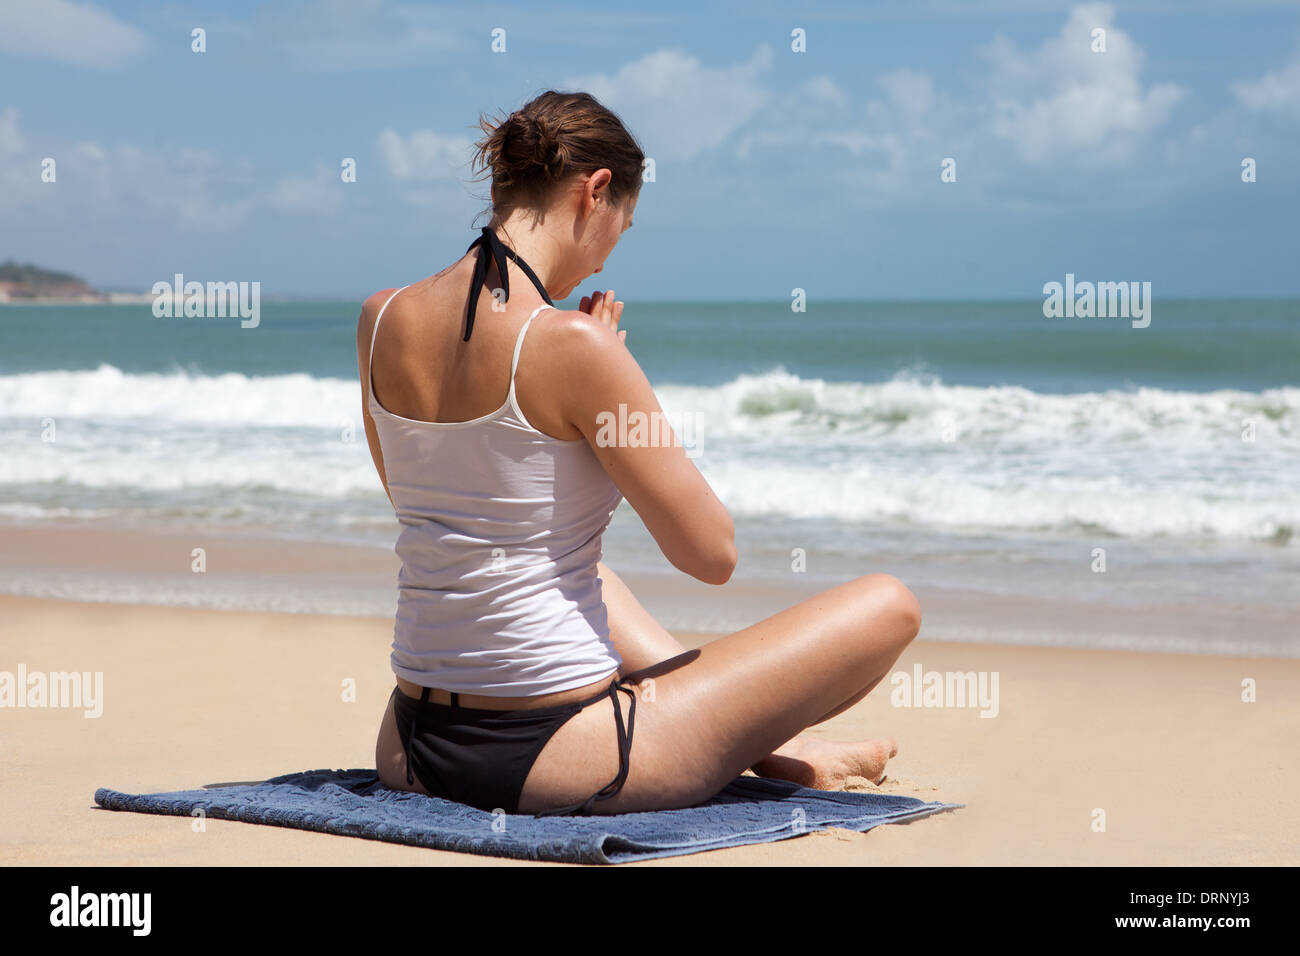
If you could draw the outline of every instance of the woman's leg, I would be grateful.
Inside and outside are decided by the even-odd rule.
[[[602,583],[602,597],[606,607],[611,640],[623,661],[620,676],[649,667],[685,652],[685,648],[647,612],[622,579],[602,562],[597,562],[597,571]]]
[[[629,674],[633,680],[654,679],[654,695],[643,695],[637,700],[630,773],[620,793],[595,805],[603,813],[691,806],[709,798],[744,770],[763,760],[809,725],[850,705],[882,680],[920,628],[920,608],[913,594],[894,577],[875,573],[841,584],[749,627]],[[525,785],[521,809],[525,812],[583,800],[615,777],[619,764],[611,701],[604,700],[585,709],[560,728],[537,759]],[[630,703],[619,697],[626,722]]]
[[[849,775],[863,776],[875,781],[880,777],[885,760],[898,752],[892,738],[854,742],[833,742],[797,735],[750,767],[757,775],[789,780],[820,789],[839,789]],[[647,612],[624,581],[602,561],[597,566],[602,583],[602,596],[607,608],[611,640],[623,661],[620,676],[644,669],[684,653],[686,649]],[[875,682],[812,723],[820,723],[855,705],[875,686]]]

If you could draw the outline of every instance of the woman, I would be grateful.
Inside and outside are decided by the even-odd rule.
[[[395,549],[402,560],[391,663],[397,679],[377,740],[377,771],[385,785],[509,813],[612,813],[686,807],[705,801],[746,769],[820,788],[838,789],[850,773],[877,780],[896,749],[891,738],[844,745],[799,737],[800,730],[848,709],[876,686],[919,630],[917,600],[897,579],[881,573],[860,577],[690,653],[650,617],[619,578],[600,561],[600,536],[624,496],[674,567],[704,582],[722,585],[737,563],[732,521],[682,447],[617,446],[599,437],[601,413],[661,413],[661,406],[618,329],[623,306],[612,290],[583,297],[577,312],[552,307],[600,269],[634,218],[645,155],[617,117],[588,94],[545,92],[499,123],[482,120],[476,163],[492,175],[493,218],[463,258],[430,278],[375,294],[362,307],[357,342],[366,431],[376,467],[402,526]]]

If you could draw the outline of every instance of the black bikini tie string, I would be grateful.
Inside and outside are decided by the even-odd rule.
[[[632,739],[636,709],[636,692],[633,688],[624,686],[626,679],[612,681],[607,695],[613,700],[620,759],[619,770],[615,778],[586,800],[567,807],[545,809],[534,814],[534,818],[565,815],[592,815],[594,803],[614,796],[621,790],[629,774]],[[617,692],[627,693],[630,701],[628,720],[625,728]]]
[[[527,263],[502,243],[489,225],[481,228],[481,235],[470,244],[466,252],[478,247],[472,283],[469,295],[463,341],[468,341],[472,332],[480,291],[486,281],[490,261],[495,261],[500,278],[504,301],[508,303],[510,292],[507,259],[513,260],[526,274],[548,305],[553,305],[544,285]]]

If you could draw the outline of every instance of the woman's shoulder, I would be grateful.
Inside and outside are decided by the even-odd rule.
[[[402,287],[391,287],[374,293],[364,300],[358,320],[357,333],[358,346],[368,346],[380,311]]]
[[[536,313],[527,332],[527,354],[522,357],[522,365],[540,373],[550,389],[559,383],[561,392],[589,392],[600,389],[600,385],[612,375],[623,382],[637,365],[616,332],[599,319],[583,311],[548,308]]]
[[[521,358],[521,377],[525,391],[531,386],[559,396],[562,407],[571,408],[593,402],[608,403],[610,397],[626,391],[642,374],[637,363],[616,331],[597,317],[580,310],[544,309],[534,317],[527,335],[526,353]]]
[[[405,287],[390,287],[374,293],[365,299],[362,306],[362,315],[373,318],[395,294]]]
[[[591,355],[600,354],[621,343],[616,332],[599,319],[584,311],[553,308],[538,312],[528,335],[548,338],[557,345],[563,346],[565,353],[580,361]]]

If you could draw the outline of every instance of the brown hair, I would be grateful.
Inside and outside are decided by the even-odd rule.
[[[476,143],[474,166],[481,173],[491,172],[493,192],[493,213],[506,214],[513,209],[542,209],[548,204],[557,185],[564,179],[606,168],[613,174],[608,189],[610,201],[617,204],[640,190],[645,153],[618,116],[586,92],[562,93],[549,89],[499,121],[480,115],[479,127],[486,135]]]

